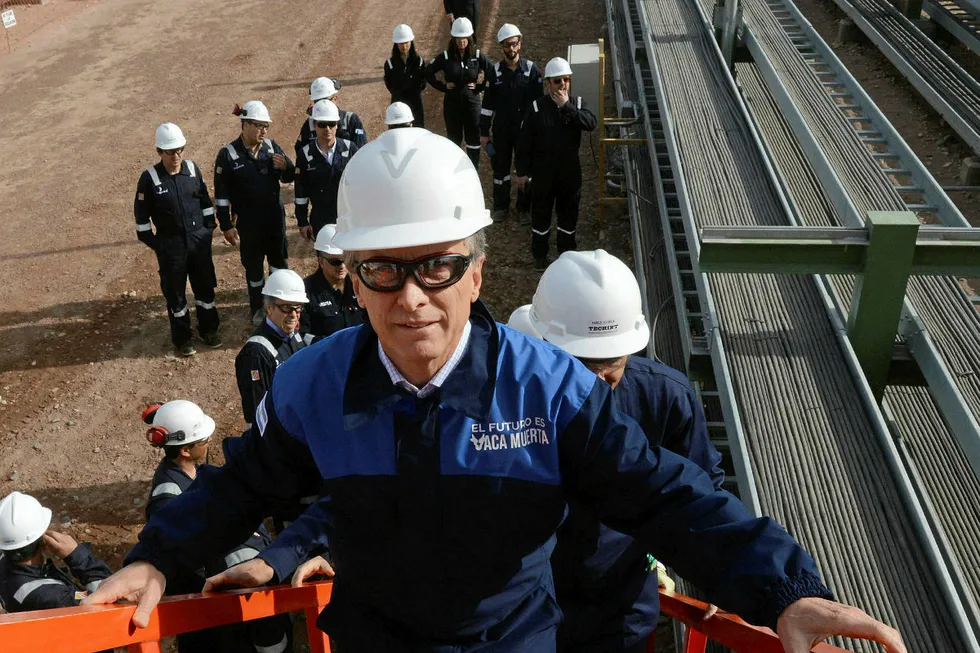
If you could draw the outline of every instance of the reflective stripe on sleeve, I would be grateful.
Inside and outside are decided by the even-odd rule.
[[[155,186],[161,186],[161,181],[155,167],[151,166],[146,169],[152,181]]]
[[[511,175],[507,175],[499,179],[495,178],[494,177],[493,181],[495,185],[502,185],[503,183],[511,180]]]
[[[491,110],[485,108],[481,108],[481,114],[485,116],[493,116],[494,112]]]
[[[103,580],[97,580],[89,583],[85,585],[85,591],[91,593],[97,590],[101,584]]]
[[[22,604],[27,597],[34,591],[40,587],[46,585],[64,585],[59,581],[55,579],[44,578],[30,581],[20,586],[13,596],[14,600]]]
[[[150,223],[136,223],[136,232],[147,232],[152,231],[152,227]]]
[[[246,342],[246,344],[251,343],[255,343],[262,346],[274,357],[278,356],[278,351],[273,345],[270,340],[260,335],[250,336]]]
[[[196,177],[196,170],[195,165],[193,161],[187,160],[186,163],[188,168],[189,176],[192,177]]]
[[[155,497],[163,494],[167,494],[176,496],[181,494],[182,491],[178,484],[171,482],[165,482],[167,483],[162,483],[153,488],[150,497]]]
[[[536,100],[532,102],[532,106],[535,113],[539,112],[538,111],[537,101]]]
[[[208,207],[202,210],[202,215],[205,216],[210,216],[214,215],[215,209],[214,211],[214,207]]]
[[[296,197],[294,201],[295,205],[307,205],[309,202],[309,198],[303,197]]]
[[[581,97],[577,97],[577,108],[580,109],[581,109],[582,99]]]
[[[229,207],[230,205],[230,200],[224,199],[216,199],[215,201],[215,205],[219,207]]]
[[[239,159],[238,154],[236,150],[232,144],[228,144],[225,148],[229,155],[232,161]]]
[[[256,549],[249,547],[243,547],[225,556],[224,560],[226,567],[231,567],[254,558],[260,553]]]

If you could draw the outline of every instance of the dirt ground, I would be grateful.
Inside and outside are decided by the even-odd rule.
[[[178,122],[189,140],[185,155],[199,164],[210,183],[217,149],[237,136],[239,122],[230,112],[235,103],[260,97],[269,107],[274,121],[270,135],[290,152],[307,105],[308,82],[322,74],[343,80],[340,105],[358,112],[371,136],[380,133],[387,96],[380,69],[390,50],[390,29],[401,21],[413,26],[421,52],[428,58],[445,48],[448,31],[440,0],[401,0],[396,8],[387,0],[337,0],[328,16],[322,3],[200,0],[82,0],[15,8],[19,24],[11,32],[12,54],[0,41],[0,159],[3,163],[0,234],[0,338],[0,497],[14,490],[30,492],[56,512],[55,525],[80,540],[88,540],[116,568],[141,528],[148,483],[160,454],[145,443],[139,413],[148,402],[188,397],[216,419],[220,437],[238,435],[244,427],[233,372],[235,354],[250,332],[242,271],[236,251],[216,237],[214,252],[224,347],[183,360],[173,357],[153,254],[136,240],[131,207],[140,170],[156,161],[152,132],[161,121]],[[564,53],[567,43],[596,41],[605,15],[601,2],[584,2],[572,9],[562,0],[484,0],[479,35],[492,59],[500,58],[494,35],[501,21],[517,23],[526,34],[524,54],[541,63]],[[529,268],[529,229],[510,222],[492,228],[485,296],[500,320],[531,297],[539,275]],[[586,180],[580,246],[592,249],[596,169],[588,145],[583,163]],[[290,216],[291,266],[304,274],[314,266],[310,245],[301,241]],[[426,101],[430,127],[442,131],[441,97],[430,89]],[[622,218],[606,232],[622,254],[629,226]],[[489,191],[490,169],[485,157],[480,167]],[[289,188],[282,193],[291,215]]]

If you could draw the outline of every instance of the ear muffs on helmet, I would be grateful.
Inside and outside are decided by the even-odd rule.
[[[142,414],[142,420],[151,427],[147,429],[145,437],[150,444],[155,447],[162,447],[178,443],[184,440],[186,436],[183,431],[178,431],[173,433],[169,432],[167,428],[157,425],[153,425],[153,420],[157,411],[164,405],[158,401],[146,407]]]
[[[162,406],[162,402],[153,402],[146,407],[141,414],[141,418],[144,423],[152,425],[155,414]]]

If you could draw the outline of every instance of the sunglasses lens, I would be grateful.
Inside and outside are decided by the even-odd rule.
[[[426,286],[435,288],[448,286],[458,282],[469,265],[469,257],[457,255],[437,256],[418,263],[418,272]]]
[[[335,267],[339,267],[343,265],[344,263],[343,259],[331,258],[327,259],[325,259],[329,264]]]

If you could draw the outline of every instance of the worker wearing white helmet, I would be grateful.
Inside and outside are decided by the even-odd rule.
[[[287,360],[256,412],[254,426],[226,456],[226,467],[199,480],[197,491],[178,497],[179,508],[151,518],[129,556],[130,566],[105,583],[87,603],[105,603],[136,594],[142,597],[132,620],[145,627],[167,576],[177,564],[192,564],[231,543],[232,535],[301,496],[321,492],[323,496],[256,558],[209,580],[206,590],[282,581],[323,567],[321,560],[297,569],[310,546],[328,542],[336,568],[332,599],[316,621],[341,651],[510,651],[554,653],[560,612],[553,599],[550,553],[570,500],[578,501],[604,522],[635,536],[645,550],[663,551],[663,560],[725,608],[754,623],[777,627],[785,642],[848,632],[870,632],[894,646],[899,635],[855,609],[841,619],[811,557],[772,519],[755,517],[733,496],[715,488],[709,476],[693,463],[649,444],[640,427],[616,409],[609,385],[556,346],[498,326],[479,299],[485,258],[483,228],[491,223],[476,170],[450,141],[421,129],[388,130],[357,153],[344,173],[334,245],[344,250],[355,276],[354,287],[370,322],[335,334]]]
[[[385,119],[385,123],[388,129],[414,127],[414,115],[411,108],[408,104],[401,102],[394,102],[386,108]]]
[[[478,26],[479,22],[480,4],[480,0],[443,0],[446,17],[451,26],[458,18],[465,18],[470,21],[474,29]]]
[[[285,228],[285,213],[280,197],[281,183],[293,183],[295,176],[295,167],[277,142],[266,137],[272,121],[266,106],[261,101],[250,101],[232,111],[241,120],[241,133],[238,138],[221,149],[217,155],[214,180],[215,202],[219,221],[227,243],[240,247],[240,259],[244,268],[249,300],[249,314],[256,327],[264,318],[262,303],[262,289],[265,278],[265,264],[267,260],[271,272],[288,266],[288,253]]]
[[[423,56],[417,52],[414,33],[409,25],[401,24],[393,29],[393,43],[390,57],[384,62],[384,82],[390,94],[392,104],[401,103],[408,105],[413,116],[414,126],[425,127],[424,110],[422,94],[426,86],[425,63]]]
[[[303,280],[295,271],[281,268],[270,275],[263,288],[265,318],[247,340],[235,359],[236,376],[245,422],[250,424],[254,421],[256,407],[271,386],[275,370],[292,355],[307,345],[299,331],[301,315],[308,301]]]
[[[215,421],[196,404],[186,400],[174,400],[164,403],[152,403],[142,411],[141,420],[148,427],[144,436],[151,446],[163,450],[164,454],[153,475],[145,506],[146,519],[150,518],[179,496],[191,489],[199,473],[204,470],[215,471],[216,467],[206,464],[210,442],[216,430]],[[178,653],[210,653],[216,651],[280,650],[286,652],[287,648],[263,649],[289,639],[286,635],[290,628],[290,620],[285,615],[218,629],[200,630],[176,636]],[[244,542],[207,561],[199,571],[185,569],[168,583],[167,595],[175,595],[200,592],[208,574],[219,573],[236,564],[254,557],[271,543],[271,537],[261,524]]]
[[[0,600],[7,612],[22,612],[67,607],[78,605],[87,592],[94,591],[102,580],[113,573],[106,564],[92,553],[91,543],[78,543],[69,535],[51,529],[52,512],[32,496],[15,491],[0,500]],[[63,561],[68,568],[54,564],[50,557]]]
[[[547,266],[553,209],[557,216],[557,248],[560,253],[576,249],[576,231],[581,193],[582,178],[579,153],[582,132],[591,132],[598,126],[596,117],[579,96],[569,96],[572,69],[564,59],[557,57],[549,60],[545,70],[546,96],[535,100],[526,113],[517,146],[515,183],[521,189],[531,177],[532,234],[531,249],[535,269],[543,270]]]
[[[313,107],[311,116],[316,134],[316,139],[303,145],[297,156],[295,192],[295,213],[301,235],[309,240],[314,240],[319,231],[326,225],[335,223],[337,218],[337,195],[342,174],[347,164],[358,148],[357,144],[337,136],[340,115],[336,106],[331,100],[320,100]]]
[[[530,328],[584,363],[586,367],[611,386],[617,408],[639,424],[651,446],[665,448],[696,463],[720,489],[725,476],[719,465],[723,458],[709,439],[703,406],[685,374],[635,353],[645,350],[650,341],[650,330],[643,314],[640,290],[634,274],[622,261],[602,250],[565,253],[547,268],[536,288],[530,314]],[[659,614],[657,574],[647,573],[646,550],[636,546],[632,538],[602,525],[573,503],[551,559],[558,601],[565,617],[558,634],[559,651],[587,653],[642,651],[656,626]]]
[[[540,338],[540,334],[535,330],[531,322],[530,314],[531,310],[531,304],[520,306],[512,312],[507,322],[507,326],[517,330],[525,334],[536,338]]]
[[[310,103],[306,113],[310,116],[301,127],[300,132],[294,147],[298,158],[302,147],[308,143],[315,141],[317,137],[312,111],[317,102],[326,99],[338,106],[339,116],[336,137],[354,143],[359,147],[364,145],[367,141],[367,133],[359,116],[355,112],[339,109],[339,95],[343,84],[338,80],[320,76],[312,82],[310,89]]]
[[[318,268],[304,279],[305,290],[309,300],[307,307],[301,314],[300,331],[304,336],[311,335],[314,342],[342,329],[361,324],[367,320],[366,312],[359,304],[353,288],[353,284],[344,259],[344,251],[333,244],[333,238],[336,233],[336,225],[328,224],[318,232],[314,248],[317,254]]]
[[[475,45],[473,25],[467,17],[457,17],[452,25],[450,39],[446,50],[435,58],[426,69],[427,78],[432,87],[444,94],[443,113],[447,138],[457,144],[463,143],[467,154],[475,166],[479,167],[480,153],[480,135],[479,131],[481,95],[490,72],[490,62]]]
[[[523,120],[532,103],[542,95],[542,79],[539,69],[533,61],[520,56],[523,36],[517,26],[507,23],[498,30],[497,39],[502,49],[503,59],[493,66],[483,98],[480,127],[482,144],[487,150],[493,170],[493,218],[495,222],[504,220],[509,216],[512,164]],[[529,223],[530,196],[526,187],[518,188],[516,206],[522,223]]]
[[[216,226],[215,209],[200,169],[192,160],[182,158],[186,140],[180,128],[174,123],[163,123],[156,129],[155,144],[160,161],[142,171],[139,179],[134,204],[137,238],[156,253],[161,289],[166,302],[172,343],[181,356],[189,356],[196,353],[192,340],[193,333],[186,293],[188,278],[194,293],[199,335],[206,345],[213,348],[222,345],[218,334],[219,320],[215,299],[216,277],[212,257],[212,233]]]

